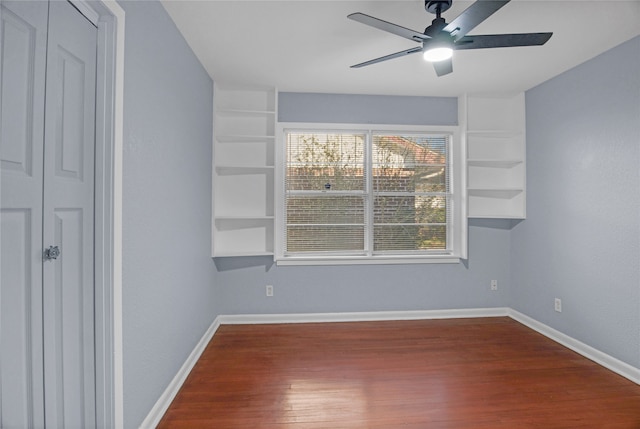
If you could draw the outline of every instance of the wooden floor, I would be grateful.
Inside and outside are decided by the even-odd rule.
[[[415,321],[272,325],[226,325],[220,327],[160,423],[159,428],[290,428],[453,428],[457,429],[534,428],[640,428],[640,386],[586,359],[509,318],[483,318]]]

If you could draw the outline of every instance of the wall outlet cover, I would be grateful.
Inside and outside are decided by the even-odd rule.
[[[556,312],[562,312],[562,303],[561,299],[557,298],[555,298],[554,303],[554,308]]]

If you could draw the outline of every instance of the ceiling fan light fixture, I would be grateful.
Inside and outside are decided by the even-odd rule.
[[[453,50],[449,47],[443,46],[438,46],[440,47],[435,47],[425,50],[423,56],[426,61],[431,62],[437,62],[446,60],[451,58],[453,54]]]
[[[431,13],[435,13],[436,17],[428,27],[422,33],[359,12],[348,15],[348,18],[369,26],[385,31],[415,42],[422,43],[422,46],[408,49],[351,66],[353,69],[421,52],[426,62],[431,62],[436,73],[440,77],[453,72],[453,50],[517,47],[524,46],[537,46],[545,44],[554,33],[537,33],[501,34],[467,36],[467,33],[483,22],[511,0],[477,0],[449,23],[440,15],[450,8],[453,0],[425,0],[425,9]]]

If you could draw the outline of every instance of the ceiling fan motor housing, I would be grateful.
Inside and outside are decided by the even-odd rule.
[[[429,12],[433,14],[439,15],[440,13],[444,12],[450,8],[453,0],[425,0],[425,9]]]

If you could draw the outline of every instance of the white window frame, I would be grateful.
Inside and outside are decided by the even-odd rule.
[[[276,128],[275,163],[275,229],[274,240],[275,260],[277,265],[336,265],[371,264],[459,263],[461,259],[467,259],[467,241],[466,170],[465,166],[466,146],[458,126],[426,126],[404,125],[365,124],[317,123],[279,122]],[[286,164],[286,145],[285,136],[288,131],[316,133],[338,132],[361,133],[371,133],[446,134],[451,135],[450,171],[450,186],[453,204],[451,237],[452,245],[450,252],[434,254],[390,254],[380,255],[376,254],[364,255],[285,255],[286,224],[285,184]]]

